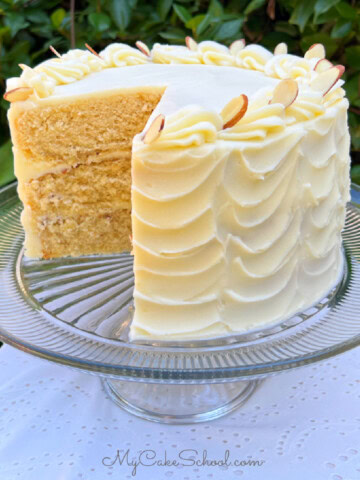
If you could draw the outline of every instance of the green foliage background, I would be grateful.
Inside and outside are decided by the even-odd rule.
[[[191,35],[198,41],[210,39],[229,44],[235,39],[245,37],[247,43],[260,43],[271,50],[280,42],[287,42],[290,53],[303,54],[311,44],[320,42],[325,45],[328,57],[332,62],[346,65],[346,91],[351,104],[349,119],[352,138],[353,180],[360,182],[360,5],[359,1],[327,0],[174,0],[92,0],[88,1],[22,0],[0,0],[0,83],[1,91],[0,114],[0,186],[13,179],[11,148],[6,116],[8,103],[2,99],[6,78],[20,75],[19,62],[33,66],[52,55],[48,47],[52,45],[61,52],[65,52],[72,46],[83,48],[85,41],[98,51],[113,41],[134,44],[136,40],[142,40],[150,46],[155,42],[183,44],[185,35]]]

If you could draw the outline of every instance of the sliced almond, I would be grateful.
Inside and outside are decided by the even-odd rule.
[[[270,104],[280,103],[286,108],[290,106],[294,102],[297,97],[298,93],[298,85],[296,81],[292,79],[285,79],[278,83],[274,90],[273,96],[269,103]]]
[[[304,58],[308,60],[314,58],[318,58],[322,59],[325,58],[326,54],[325,48],[322,44],[318,43],[317,44],[313,44],[307,51],[304,56]]]
[[[154,119],[142,138],[143,143],[147,144],[151,144],[152,143],[159,138],[160,134],[164,127],[165,123],[165,116],[161,114]]]
[[[230,52],[231,54],[235,55],[244,48],[246,44],[245,39],[240,39],[231,43],[230,48],[229,46]]]
[[[59,58],[61,58],[61,56],[59,52],[51,45],[50,44],[49,48],[52,53]]]
[[[274,51],[274,55],[278,55],[287,54],[288,52],[288,48],[286,43],[280,43],[275,47]]]
[[[316,91],[321,92],[325,96],[329,91],[333,87],[343,74],[346,68],[342,65],[332,66],[331,68],[320,73],[315,77],[311,83],[311,88]]]
[[[85,43],[85,46],[91,53],[99,58],[101,58],[101,57],[89,44]]]
[[[238,123],[245,114],[247,110],[248,104],[248,97],[243,94],[238,97],[233,98],[223,109],[220,114],[223,120],[223,129],[226,129],[232,127]]]
[[[149,57],[151,56],[150,50],[146,44],[140,41],[136,41],[135,45],[142,53]]]
[[[24,101],[33,93],[33,89],[29,87],[20,87],[13,89],[6,92],[3,97],[6,100],[10,102]]]
[[[188,36],[186,37],[185,38],[185,42],[187,47],[192,51],[197,51],[198,47],[198,45],[197,43],[192,37]]]
[[[333,64],[328,60],[324,58],[319,60],[318,61],[315,66],[314,69],[317,73],[320,73],[325,71],[333,67]]]

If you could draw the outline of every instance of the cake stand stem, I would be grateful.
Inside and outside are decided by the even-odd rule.
[[[105,391],[116,404],[132,414],[147,420],[161,423],[176,424],[198,423],[215,419],[227,414],[244,404],[253,394],[262,380],[254,380],[213,384],[171,384],[149,383],[114,380],[105,378],[101,380]]]

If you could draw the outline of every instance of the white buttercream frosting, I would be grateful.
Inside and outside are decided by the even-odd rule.
[[[135,65],[145,64],[149,62],[149,58],[143,53],[137,49],[124,44],[114,43],[106,47],[101,53],[101,57],[105,62],[108,67],[119,67]]]
[[[298,99],[288,110],[280,104],[268,104],[269,92],[265,90],[250,101],[247,113],[234,127],[222,131],[217,115],[190,106],[167,117],[164,130],[157,141],[150,145],[143,145],[140,136],[135,139],[133,161],[133,210],[135,273],[135,312],[132,330],[132,338],[178,339],[197,339],[241,332],[286,318],[317,302],[336,282],[342,269],[341,232],[348,193],[349,161],[349,135],[344,115],[348,105],[338,88],[333,100],[337,108],[326,108],[327,99],[303,86]],[[340,139],[341,148],[337,152],[335,140]],[[198,125],[193,124],[198,115]]]
[[[157,114],[165,114],[165,126],[158,139],[147,145],[142,140],[142,133],[136,136],[133,143],[132,176],[132,208],[135,285],[135,312],[131,329],[132,339],[148,338],[164,340],[205,338],[241,332],[284,319],[316,302],[334,286],[342,269],[341,234],[349,191],[349,137],[346,114],[348,106],[340,81],[325,96],[311,89],[310,80],[318,74],[314,71],[315,59],[308,60],[287,54],[275,55],[261,47],[252,45],[232,50],[215,42],[201,42],[192,50],[178,46],[155,45],[149,57],[130,47],[119,44],[109,45],[98,57],[89,52],[75,51],[25,71],[18,81],[11,80],[11,86],[28,85],[35,90],[37,97],[30,99],[36,106],[59,102],[79,96],[131,90],[162,89],[165,93],[149,120],[147,128]],[[231,128],[224,129],[220,112],[226,103],[239,94],[246,94],[250,100],[245,115]],[[286,109],[281,103],[269,104],[275,87],[283,78],[293,78],[298,82],[299,92],[295,102]],[[38,172],[17,168],[24,181],[47,171],[45,165]]]
[[[266,65],[268,61],[274,57],[274,55],[266,49],[258,45],[249,45],[235,53],[235,62],[236,66],[253,70],[264,71]]]
[[[151,53],[151,57],[154,63],[171,64],[201,64],[201,59],[197,52],[192,51],[186,47],[182,46],[177,46],[163,45],[158,43],[153,46]]]
[[[266,75],[273,77],[282,79],[289,78],[310,77],[314,69],[314,62],[305,59],[294,55],[286,54],[271,56],[266,63],[264,69]]]
[[[202,63],[209,65],[226,66],[232,66],[235,64],[235,60],[228,47],[213,41],[203,41],[198,45],[197,52],[201,59]]]

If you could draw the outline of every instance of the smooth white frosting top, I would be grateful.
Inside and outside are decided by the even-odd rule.
[[[234,97],[244,93],[251,99],[263,88],[274,88],[279,80],[269,78],[258,72],[236,69],[229,67],[222,67],[219,76],[219,68],[215,66],[193,65],[181,65],[177,64],[163,65],[148,64],[129,67],[107,69],[88,75],[77,82],[57,86],[49,100],[67,96],[76,96],[118,89],[136,89],[148,86],[166,89],[166,93],[156,110],[166,115],[173,113],[178,109],[189,104],[201,105],[209,110],[221,111],[225,104]]]

